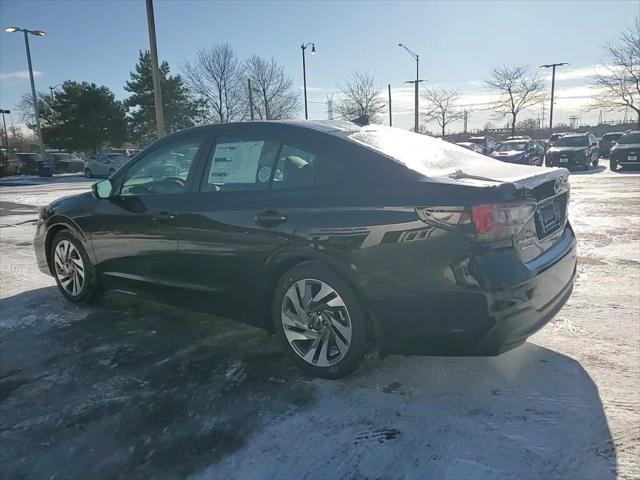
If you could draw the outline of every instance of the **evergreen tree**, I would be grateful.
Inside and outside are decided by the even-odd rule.
[[[115,100],[114,94],[106,87],[86,82],[65,81],[61,91],[47,97],[39,107],[42,123],[42,131],[44,143],[50,147],[64,149],[71,151],[90,151],[95,152],[105,145],[118,146],[126,140],[126,121],[125,110],[121,102]]]
[[[155,140],[156,136],[155,108],[151,64],[151,54],[147,51],[140,51],[138,61],[134,72],[130,72],[131,80],[126,83],[125,90],[132,94],[125,102],[128,111],[131,139],[141,147]],[[159,67],[165,128],[167,133],[181,129],[190,127],[194,125],[199,112],[197,103],[191,99],[180,75],[169,76],[169,64],[164,60]]]

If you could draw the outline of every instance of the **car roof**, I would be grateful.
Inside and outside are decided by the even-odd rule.
[[[625,135],[630,134],[640,134],[640,130],[632,130],[625,132]]]
[[[584,133],[572,133],[564,134],[563,137],[581,137],[589,135],[588,131]]]

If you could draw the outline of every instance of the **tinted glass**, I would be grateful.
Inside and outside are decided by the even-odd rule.
[[[621,144],[635,144],[640,143],[640,132],[632,132],[634,133],[629,133],[624,135],[619,139],[618,143]]]
[[[315,154],[284,144],[279,154],[272,188],[276,189],[283,188],[298,188],[312,185],[314,180],[317,169],[317,158]]]
[[[621,138],[622,134],[606,134],[602,137],[602,141],[605,142],[610,143],[608,142],[613,142],[613,143],[617,141]]]
[[[504,151],[524,151],[526,148],[528,144],[527,142],[503,142],[497,149],[497,151],[503,152]]]
[[[556,146],[567,146],[572,147],[585,146],[589,146],[589,141],[587,136],[563,136],[556,141]]]
[[[221,136],[217,141],[214,150],[209,159],[201,189],[203,191],[263,190],[268,188],[277,154],[280,147],[278,142],[262,139],[249,138],[243,139],[236,137]]]
[[[184,193],[187,177],[193,165],[196,155],[201,144],[201,138],[193,139],[179,140],[159,147],[143,156],[128,169],[121,192],[122,195],[167,194]]]

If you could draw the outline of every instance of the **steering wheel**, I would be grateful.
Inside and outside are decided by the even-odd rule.
[[[183,187],[186,185],[186,181],[179,177],[175,177],[173,176],[171,177],[166,177],[162,179],[162,182],[173,182],[178,184]]]

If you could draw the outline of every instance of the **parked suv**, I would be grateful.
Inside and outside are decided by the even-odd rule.
[[[573,134],[566,134],[559,138],[553,147],[549,148],[546,154],[546,165],[551,166],[571,168],[581,168],[588,169],[592,166],[598,166],[599,160],[599,148],[597,140],[595,136],[589,133],[577,133]]]
[[[87,178],[98,177],[106,177],[110,176],[126,163],[129,161],[130,157],[122,154],[109,151],[92,154],[87,161],[84,172]]]
[[[610,150],[610,169],[613,171],[617,171],[619,166],[636,166],[640,165],[640,130],[628,132],[621,136],[616,145]]]
[[[498,147],[498,143],[493,137],[487,136],[479,136],[475,137],[470,137],[468,141],[480,145],[482,148],[482,153],[485,155],[490,155]]]
[[[503,142],[497,148],[491,155],[491,157],[504,162],[542,166],[544,158],[544,150],[536,141],[517,139]]]
[[[504,164],[440,140],[395,128],[338,122],[247,122],[196,127],[171,134],[156,141],[108,179],[96,183],[90,192],[60,199],[40,210],[34,242],[39,269],[55,277],[61,295],[73,303],[88,303],[104,288],[149,295],[161,300],[233,317],[276,333],[293,361],[312,374],[332,378],[345,376],[359,366],[369,344],[385,353],[495,355],[520,345],[557,313],[571,295],[576,269],[576,240],[568,218],[569,183],[567,170]]]
[[[599,142],[599,151],[600,157],[608,158],[612,148],[624,134],[623,132],[611,132],[603,135]]]

